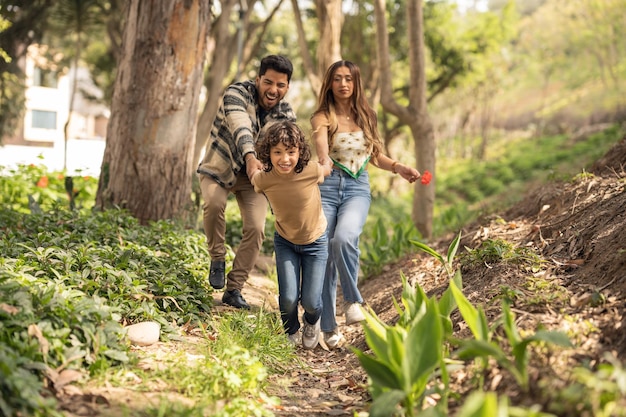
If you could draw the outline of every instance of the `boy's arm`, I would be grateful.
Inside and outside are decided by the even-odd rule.
[[[328,157],[327,159],[322,162],[321,160],[319,163],[322,168],[323,176],[325,177],[329,175],[332,171],[332,164],[330,159]]]
[[[260,178],[258,175],[263,171],[260,169],[256,169],[251,173],[250,180],[251,184],[254,186],[255,192],[259,193],[263,192],[262,191],[261,187],[260,189],[257,183]]]

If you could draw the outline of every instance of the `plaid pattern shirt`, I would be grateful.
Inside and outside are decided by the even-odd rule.
[[[238,173],[245,168],[245,156],[249,153],[255,153],[255,144],[267,128],[273,123],[283,120],[296,121],[296,116],[289,103],[283,101],[267,112],[258,106],[258,95],[254,81],[250,80],[230,85],[226,90],[214,121],[206,148],[204,156],[197,169],[198,174],[210,176],[222,186],[229,189],[234,186]]]

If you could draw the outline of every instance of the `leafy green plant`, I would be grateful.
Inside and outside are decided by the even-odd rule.
[[[76,175],[70,176],[65,173],[57,171],[50,172],[44,164],[37,165],[33,164],[27,165],[22,164],[10,169],[0,166],[0,205],[22,213],[28,213],[33,212],[40,213],[59,208],[68,209],[77,209],[87,213],[94,205],[98,179],[87,175]]]
[[[383,266],[400,258],[411,250],[411,239],[420,239],[420,234],[412,223],[394,223],[393,227],[390,231],[383,220],[379,218],[373,226],[366,229],[362,235],[362,240],[360,245],[361,253],[360,261],[362,271],[365,276],[369,276],[377,274],[382,271]]]
[[[416,415],[422,407],[426,395],[436,392],[441,398],[438,406],[439,411],[446,410],[449,381],[449,368],[454,368],[457,364],[448,357],[448,350],[444,340],[452,334],[452,323],[449,316],[457,306],[448,287],[438,301],[434,296],[429,299],[419,285],[411,286],[402,274],[403,288],[400,304],[394,299],[394,304],[399,316],[397,323],[393,327],[381,321],[372,310],[366,311],[366,322],[364,326],[366,341],[372,352],[371,356],[357,349],[353,349],[370,379],[370,388],[374,400],[370,412],[370,416],[389,416],[399,412],[408,416]],[[458,247],[461,234],[459,233],[450,246],[445,257],[420,241],[409,241],[441,262],[450,280],[462,287],[460,271],[454,271],[452,265]],[[442,380],[443,388],[437,384],[433,391],[428,388],[429,383],[438,376]]]
[[[213,353],[218,355],[230,349],[232,345],[237,345],[251,352],[272,372],[284,372],[286,364],[290,364],[298,360],[292,345],[287,343],[281,319],[277,313],[262,309],[254,314],[240,311],[233,312],[220,316],[218,320],[211,321],[218,335],[223,335],[215,340],[211,347]]]
[[[459,247],[462,234],[460,231],[455,238],[451,243],[448,248],[446,255],[444,256],[439,253],[435,250],[429,246],[420,241],[412,240],[411,243],[416,246],[421,250],[437,259],[444,267],[448,276],[451,277],[456,274],[453,263],[457,253]]]
[[[542,262],[541,258],[530,248],[524,247],[517,247],[511,243],[501,239],[487,239],[481,243],[479,247],[475,249],[468,249],[461,258],[462,265],[473,266],[483,264],[507,263],[516,264],[527,264],[532,268],[537,268]]]
[[[428,299],[420,287],[411,292],[404,278],[404,287],[403,300],[409,309],[401,322],[391,327],[377,317],[373,311],[366,311],[365,337],[368,345],[372,351],[371,355],[357,349],[353,349],[369,377],[373,401],[369,416],[389,416],[394,414],[400,405],[406,416],[414,416],[421,407],[425,396],[427,385],[432,376],[432,371],[441,364],[444,332],[440,319],[439,304],[435,298]]]
[[[454,282],[450,282],[452,293],[461,314],[475,338],[468,340],[456,340],[459,348],[455,355],[464,360],[478,358],[484,359],[483,365],[486,365],[486,359],[490,357],[494,358],[498,364],[509,371],[523,390],[527,391],[529,387],[528,366],[529,353],[528,348],[531,343],[543,342],[565,347],[572,347],[571,343],[565,334],[561,332],[540,330],[529,336],[522,338],[515,325],[515,317],[506,301],[501,302],[503,314],[501,322],[514,360],[510,360],[505,350],[499,344],[492,342],[493,330],[489,326],[483,309],[474,307],[464,295]]]

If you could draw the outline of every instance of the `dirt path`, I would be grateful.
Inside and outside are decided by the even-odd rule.
[[[281,404],[272,410],[278,416],[353,416],[353,413],[365,410],[369,395],[366,389],[366,376],[348,345],[358,345],[363,349],[363,335],[361,325],[344,326],[344,316],[338,316],[337,320],[348,342],[347,346],[330,351],[323,342],[315,349],[310,351],[299,348],[297,352],[303,364],[295,366],[288,375],[274,375],[269,378],[270,386],[268,394],[280,398]],[[274,267],[273,260],[262,255],[257,262],[256,269],[251,275],[242,292],[243,296],[253,309],[262,307],[278,312],[277,285],[266,271],[272,271]],[[222,291],[215,293],[215,310],[229,309],[221,304]]]

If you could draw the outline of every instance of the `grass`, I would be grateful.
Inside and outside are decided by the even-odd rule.
[[[625,130],[617,125],[604,131],[576,141],[565,135],[542,137],[501,138],[490,145],[490,152],[486,159],[480,160],[473,158],[440,159],[438,163],[436,200],[435,198],[433,233],[435,238],[454,232],[483,215],[495,213],[511,206],[520,200],[528,189],[550,181],[566,181],[586,170],[624,136]],[[399,225],[411,224],[412,193],[410,189],[399,195],[393,190],[384,193],[373,185],[373,197],[369,217],[361,237],[362,259],[366,259],[364,277],[379,271],[390,258],[370,252],[377,250],[377,240],[381,239],[377,230],[379,221],[387,225],[388,240],[402,239],[397,232]],[[389,173],[372,169],[373,184],[381,184],[380,177]],[[395,247],[403,247],[400,256],[415,250],[412,245],[395,242]],[[392,259],[398,259],[395,252]]]
[[[4,205],[0,211],[0,375],[0,415],[56,415],[54,396],[48,393],[50,369],[70,369],[80,372],[89,383],[122,387],[139,392],[158,391],[165,397],[176,393],[182,401],[138,405],[141,410],[127,410],[128,415],[252,415],[273,415],[267,405],[277,401],[264,393],[267,375],[285,370],[296,362],[293,347],[286,342],[279,315],[269,311],[225,313],[214,317],[212,290],[207,283],[209,260],[203,233],[164,220],[143,227],[126,212],[119,210],[102,212],[69,208],[69,201],[63,188],[40,182],[43,173],[27,165],[13,184],[10,177],[0,178],[4,190],[18,189],[28,184],[47,190],[35,199],[30,194],[31,209],[14,211],[17,203]],[[163,341],[173,341],[178,348],[159,360],[159,367],[144,369],[145,353],[131,349],[125,337],[124,325],[153,319],[161,324]],[[200,332],[199,342],[194,346],[193,361],[189,360],[189,345],[183,345],[182,327]],[[141,382],[136,384],[127,375],[135,375]],[[3,195],[22,198],[23,192]]]
[[[7,415],[57,415],[54,397],[47,394],[46,369],[68,368],[84,372],[90,384],[126,387],[141,392],[158,389],[164,396],[154,403],[141,405],[139,410],[128,410],[128,415],[156,416],[165,415],[271,415],[267,406],[277,400],[264,394],[267,375],[282,373],[300,361],[285,340],[279,316],[267,311],[226,313],[217,317],[211,313],[212,291],[206,284],[209,261],[202,231],[186,229],[175,222],[157,222],[145,227],[123,211],[92,212],[91,207],[97,183],[90,177],[73,178],[70,184],[62,174],[46,172],[45,167],[28,165],[0,176],[0,319],[0,413]],[[576,143],[563,136],[512,141],[501,148],[492,160],[441,161],[438,182],[435,231],[440,234],[455,230],[489,209],[519,197],[528,183],[540,183],[550,178],[568,179],[586,168],[624,135],[622,130],[615,128]],[[411,197],[407,193],[387,199],[386,194],[375,188],[370,217],[360,241],[365,274],[374,274],[385,265],[415,249],[411,242],[420,238],[410,221]],[[156,360],[147,353],[131,350],[123,337],[123,325],[145,320],[157,320],[162,326],[164,339],[178,347],[159,359],[165,368],[144,368],[145,363]],[[467,262],[502,262],[537,264],[532,254],[498,241],[491,241]],[[184,344],[179,330],[183,327],[199,331],[198,342],[192,346]],[[541,280],[529,280],[525,290],[537,293],[556,289]],[[234,246],[238,220],[231,206],[227,214]],[[135,375],[141,382],[129,384],[129,375]],[[509,291],[500,289],[507,298],[516,296]],[[269,224],[267,241],[271,241],[271,220]]]

